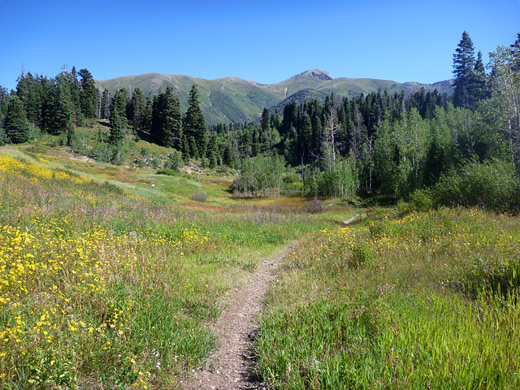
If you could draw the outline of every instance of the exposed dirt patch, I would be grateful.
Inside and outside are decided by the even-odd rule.
[[[262,307],[262,300],[265,295],[270,284],[276,277],[279,265],[298,244],[293,244],[285,247],[260,263],[255,272],[248,276],[242,287],[238,288],[230,299],[229,307],[223,312],[219,320],[213,325],[212,329],[218,337],[219,348],[206,360],[205,368],[195,373],[194,377],[189,379],[184,388],[190,390],[202,389],[229,390],[233,389],[242,390],[251,390],[266,389],[255,373],[255,360],[253,348],[254,339],[259,329],[259,325],[257,316]]]

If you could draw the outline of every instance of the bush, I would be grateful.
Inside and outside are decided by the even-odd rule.
[[[164,167],[165,168],[178,172],[184,167],[184,161],[183,161],[181,153],[176,150],[174,150],[168,157],[167,161],[165,162]]]
[[[335,166],[322,172],[314,170],[305,176],[305,188],[310,195],[320,195],[328,197],[348,197],[356,194],[359,184],[359,178],[355,160],[351,157],[337,161]]]
[[[499,212],[517,212],[519,205],[519,200],[518,195],[520,194],[518,180],[514,165],[510,163],[498,160],[491,160],[481,163],[475,160],[471,160],[457,170],[453,170],[441,178],[434,188],[433,192],[436,203],[441,205],[454,206],[458,205],[465,206],[475,206],[489,209]]]
[[[285,167],[286,163],[283,157],[279,156],[268,157],[260,156],[248,159],[243,162],[239,175],[235,179],[232,186],[232,190],[236,196],[274,197],[279,196],[282,182],[281,176],[285,171]]]
[[[161,164],[162,163],[161,156],[157,153],[153,152],[151,158],[149,162],[152,168],[158,168]]]
[[[413,192],[410,198],[411,203],[414,210],[419,211],[427,211],[433,207],[433,200],[431,191],[427,189],[420,189]]]
[[[313,214],[320,213],[324,211],[324,207],[321,203],[317,198],[316,196],[315,196],[312,201],[308,204],[307,208],[307,212]]]
[[[207,193],[203,192],[197,192],[193,194],[192,193],[191,199],[198,202],[205,202],[207,199]]]
[[[177,174],[177,172],[171,169],[167,168],[163,168],[156,171],[156,174],[160,174],[172,176],[176,176]]]

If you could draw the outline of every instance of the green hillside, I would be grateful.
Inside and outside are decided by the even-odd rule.
[[[437,88],[440,92],[452,93],[451,81],[445,81],[429,85],[412,82],[400,83],[388,80],[366,79],[334,78],[326,72],[319,70],[313,70],[304,72],[280,83],[265,85],[233,77],[209,80],[182,75],[168,75],[157,73],[151,73],[142,75],[121,77],[97,82],[99,88],[108,89],[112,92],[122,87],[130,91],[139,88],[146,94],[153,93],[170,85],[174,88],[181,101],[181,108],[186,111],[189,91],[193,84],[197,84],[204,114],[209,125],[221,122],[237,122],[252,121],[258,118],[264,107],[270,108],[279,104],[286,99],[298,101],[304,96],[321,98],[328,95],[332,92],[339,96],[357,96],[363,93],[369,93],[384,89],[390,93],[399,93],[403,91],[408,95],[417,91],[423,87],[427,90],[433,90]],[[301,91],[309,91],[302,95]]]

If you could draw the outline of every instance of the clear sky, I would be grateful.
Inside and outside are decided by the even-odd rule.
[[[464,30],[468,31],[477,51],[481,49],[487,62],[487,53],[499,45],[511,45],[520,31],[520,0],[472,1],[444,0],[385,1],[381,0],[329,1],[241,0],[195,1],[110,1],[0,0],[0,85],[13,89],[22,70],[54,77],[64,65],[87,68],[97,80],[154,72],[182,74],[209,79],[232,76],[264,83],[278,82],[309,69],[318,68],[329,72],[335,77],[372,78],[429,83],[452,78],[452,56]]]

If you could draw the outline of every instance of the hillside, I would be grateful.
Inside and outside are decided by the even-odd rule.
[[[180,99],[182,109],[186,111],[190,87],[194,84],[198,84],[202,108],[209,125],[221,122],[237,122],[252,121],[257,119],[264,107],[270,108],[279,104],[286,99],[290,101],[300,101],[303,97],[322,98],[333,92],[339,96],[357,96],[361,94],[385,90],[389,93],[399,93],[403,91],[408,95],[417,91],[423,87],[427,90],[437,89],[441,92],[452,93],[451,81],[444,81],[432,84],[422,84],[415,82],[398,83],[394,81],[373,79],[334,78],[327,72],[320,70],[310,70],[278,83],[264,85],[234,77],[230,77],[213,80],[208,80],[182,75],[167,75],[159,73],[151,73],[142,75],[121,77],[97,82],[99,88],[108,89],[112,92],[122,87],[130,91],[139,87],[146,95],[150,92],[154,93],[171,85]]]

